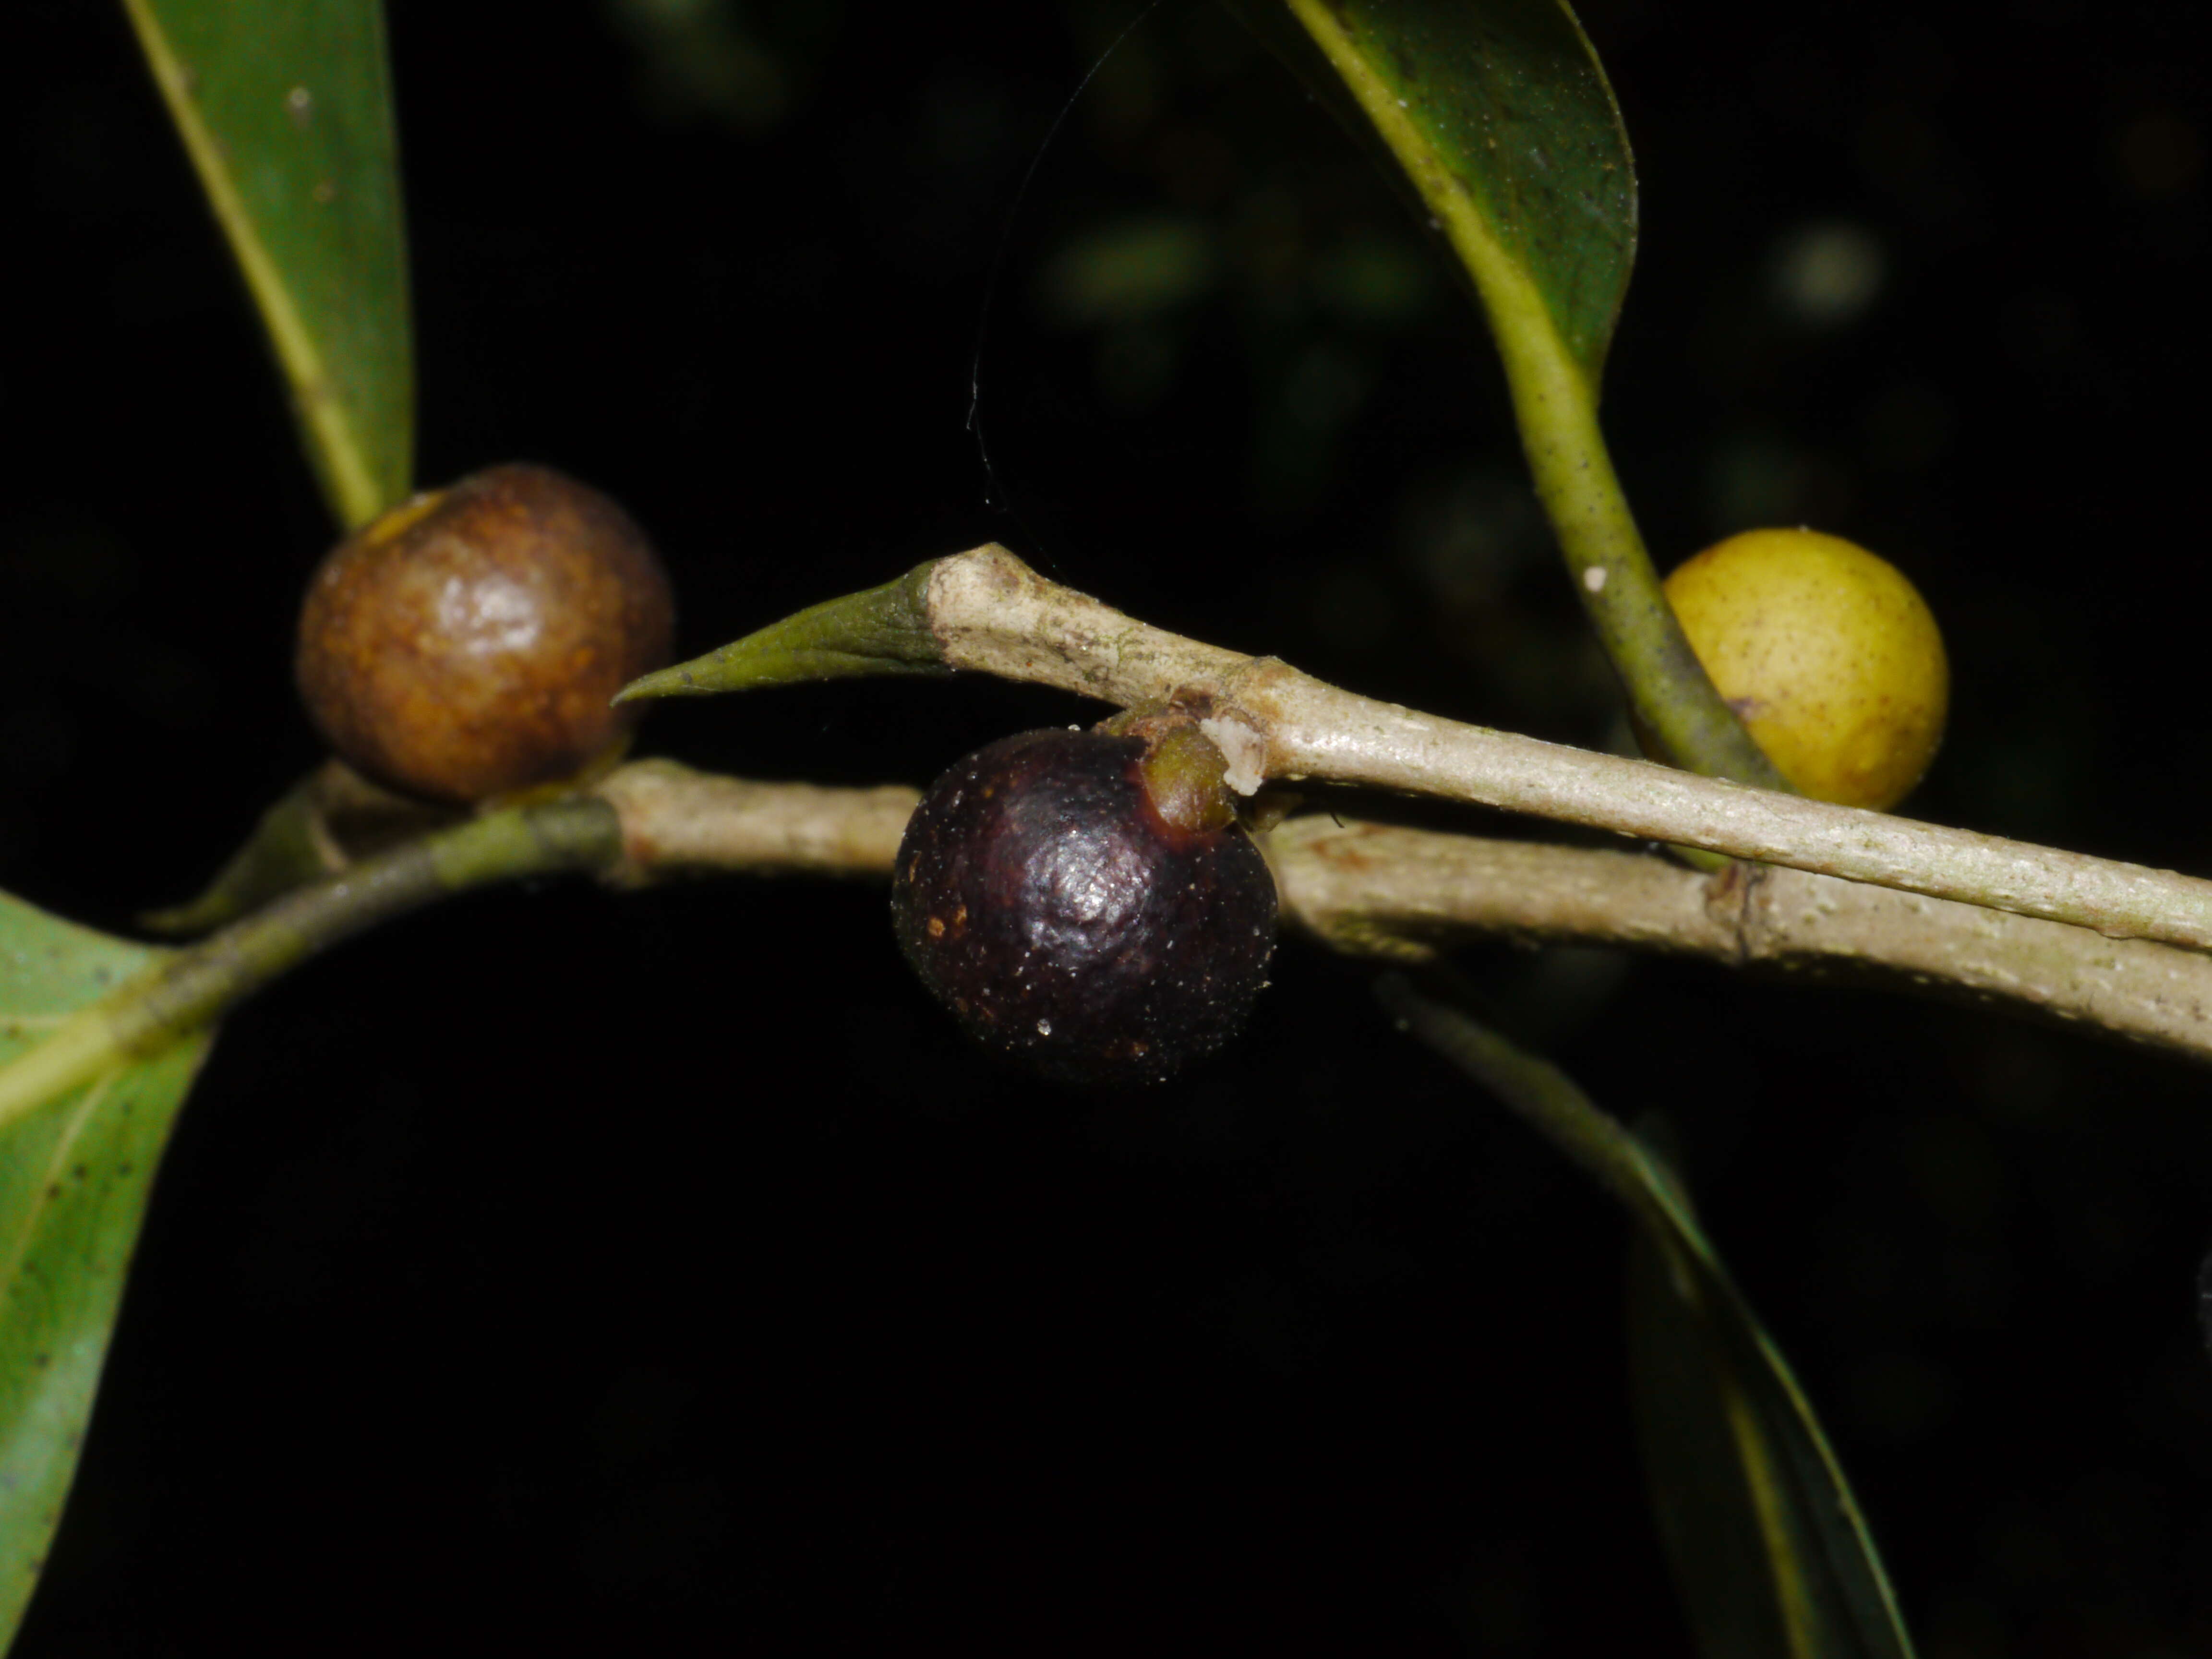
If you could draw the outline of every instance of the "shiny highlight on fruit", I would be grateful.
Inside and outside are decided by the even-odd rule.
[[[991,744],[957,764],[931,786],[910,821],[896,865],[891,908],[902,951],[926,986],[978,1042],[1060,1080],[1088,1083],[1153,1083],[1224,1045],[1242,1026],[1262,988],[1275,935],[1277,897],[1272,874],[1220,795],[1218,752],[1212,757],[1213,794],[1200,783],[1207,769],[1194,726],[1146,736],[1060,730],[1031,731]]]
[[[337,754],[368,777],[418,798],[465,805],[559,782],[585,772],[624,743],[639,711],[608,706],[620,687],[670,659],[674,605],[665,568],[637,525],[608,496],[543,466],[507,464],[394,507],[335,548],[313,576],[301,615],[296,655],[297,681],[310,718]]]

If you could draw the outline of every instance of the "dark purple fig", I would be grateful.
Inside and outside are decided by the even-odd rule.
[[[893,880],[893,913],[900,945],[925,984],[983,1044],[1067,1082],[1154,1082],[1225,1043],[1241,1027],[1264,983],[1277,921],[1273,876],[1230,811],[1218,752],[1187,723],[1158,738],[1051,729],[1019,734],[988,745],[951,768],[927,793],[906,829]]]

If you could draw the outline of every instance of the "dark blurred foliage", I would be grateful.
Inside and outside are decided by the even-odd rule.
[[[1173,1087],[1129,1096],[1063,1092],[980,1064],[903,974],[874,889],[740,880],[626,898],[570,886],[485,897],[397,926],[297,975],[231,1022],[167,1159],[73,1505],[23,1655],[422,1651],[1686,1653],[1642,1501],[1623,1391],[1620,1218],[1546,1147],[1376,1018],[1360,969],[1290,944],[1249,1042]],[[1489,344],[1436,252],[1297,88],[1209,7],[1163,5],[1099,72],[1016,198],[1046,131],[1131,6],[610,0],[526,8],[396,0],[393,32],[417,276],[426,480],[514,457],[551,461],[619,494],[665,546],[692,649],[987,537],[1146,617],[1393,698],[1583,744],[1615,740],[1615,702],[1528,500]],[[1936,819],[2203,872],[2212,729],[2203,718],[2204,62],[2180,3],[1814,3],[1757,13],[1607,0],[1585,8],[1640,155],[1646,228],[1607,404],[1619,464],[1662,563],[1751,523],[1808,521],[1882,549],[1920,581],[1949,630],[1960,692],[1949,748],[1914,810]],[[2212,1093],[2202,1072],[1975,1012],[1581,952],[1468,951],[1502,1018],[1622,1114],[1670,1114],[1717,1238],[1828,1416],[1931,1657],[2182,1655],[2212,1650],[2212,1382],[2191,1324],[2192,1271],[2212,1232]],[[114,9],[25,0],[5,15],[11,313],[0,384],[0,886],[102,927],[187,894],[315,751],[286,678],[295,595],[329,534],[246,307]],[[884,682],[665,709],[647,747],[751,775],[920,781],[991,736],[1088,712],[1024,688]],[[981,376],[988,472],[966,420],[985,297]]]

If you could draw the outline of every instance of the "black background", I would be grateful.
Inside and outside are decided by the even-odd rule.
[[[1243,1046],[1165,1089],[1131,1095],[1060,1091],[981,1065],[903,973],[872,887],[738,879],[631,897],[570,885],[479,897],[360,940],[233,1018],[167,1158],[72,1505],[19,1650],[26,1655],[495,1650],[1685,1654],[1689,1647],[1644,1509],[1622,1382],[1620,1217],[1540,1143],[1377,1018],[1361,970],[1293,940]],[[1016,211],[1024,169],[1128,5],[398,4],[392,23],[416,284],[426,481],[514,457],[555,463],[617,494],[657,536],[678,580],[687,652],[987,537],[1145,617],[1382,696],[1577,743],[1614,740],[1616,703],[1532,512],[1482,327],[1393,200],[1286,77],[1212,9],[1170,2],[1142,25],[1073,110]],[[2204,76],[2182,3],[1807,4],[1761,13],[1611,0],[1585,9],[1638,148],[1645,228],[1606,410],[1619,465],[1662,563],[1749,523],[1811,521],[1889,553],[1944,618],[1958,685],[1951,738],[1915,813],[2154,864],[2207,872]],[[1513,1029],[1624,1115],[1670,1114],[1717,1238],[1828,1418],[1929,1656],[2172,1656],[2212,1650],[2212,1384],[2191,1320],[2194,1263],[2212,1235],[2212,1096],[2200,1071],[1980,1013],[1583,952],[1467,954]],[[0,380],[0,886],[100,927],[189,893],[317,750],[287,684],[292,610],[328,532],[252,322],[118,15],[47,0],[7,11],[9,314]],[[989,737],[1091,711],[1026,688],[884,681],[665,709],[644,746],[750,776],[920,782]],[[1145,307],[1083,298],[1084,258],[1143,231],[1190,253],[1197,276]],[[1879,263],[1871,300],[1847,318],[1808,315],[1787,275],[1821,246]],[[978,322],[1006,240],[981,364],[994,483],[964,424]]]

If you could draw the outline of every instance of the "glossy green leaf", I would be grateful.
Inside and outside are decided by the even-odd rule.
[[[1651,1146],[1593,1103],[1558,1067],[1522,1051],[1463,1011],[1458,986],[1439,971],[1418,986],[1406,975],[1386,975],[1377,992],[1392,1017],[1521,1113],[1628,1207],[1640,1224],[1632,1262],[1632,1351],[1638,1419],[1662,1532],[1706,1659],[1909,1659],[1912,1649],[1863,1516],[1802,1391],[1699,1226],[1686,1188]]]
[[[380,0],[124,0],[161,92],[260,313],[289,388],[307,451],[335,513],[349,526],[364,522],[410,492],[414,420],[413,363],[397,152]]]
[[[1720,697],[1677,623],[1613,471],[1596,418],[1601,374],[1633,264],[1637,209],[1632,162],[1616,106],[1589,43],[1562,0],[1227,0],[1373,153],[1449,245],[1492,324],[1535,486],[1590,623],[1626,685],[1637,720],[1679,765],[1761,787],[1788,787]]]
[[[94,1078],[0,1115],[0,1647],[11,1638],[35,1586],[73,1475],[155,1169],[173,1120],[211,1037],[204,1032],[146,1060],[112,1065]],[[54,918],[15,899],[0,894],[0,1069],[62,1027],[70,1013],[104,995],[164,955]]]
[[[1502,337],[1535,330],[1556,335],[1590,387],[1596,386],[1627,286],[1636,244],[1636,193],[1632,159],[1618,111],[1595,54],[1569,9],[1553,0],[1231,0],[1232,9],[1296,69],[1358,138],[1382,150],[1390,173],[1413,190],[1472,278]]]

